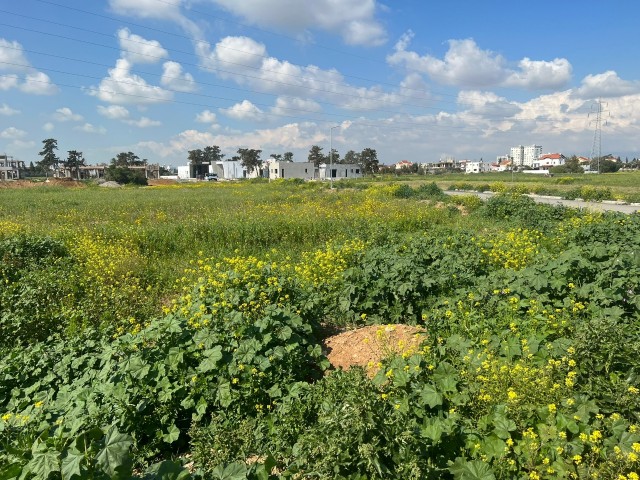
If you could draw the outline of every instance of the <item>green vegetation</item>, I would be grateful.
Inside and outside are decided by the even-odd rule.
[[[120,189],[43,187],[0,191],[0,430],[0,479],[25,478],[265,479],[288,478],[475,479],[638,478],[640,455],[640,380],[637,375],[640,352],[640,216],[591,213],[535,203],[491,177],[479,181],[500,194],[485,203],[466,196],[447,196],[433,183],[338,182],[334,191],[321,184],[288,181],[200,184]],[[363,368],[333,372],[320,346],[327,329],[377,324],[381,340],[388,323],[418,325],[426,331],[419,346],[381,360],[372,379]],[[604,184],[579,184],[584,176],[557,186],[603,191]]]

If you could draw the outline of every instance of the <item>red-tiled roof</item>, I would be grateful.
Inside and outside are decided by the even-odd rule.
[[[540,157],[540,160],[547,159],[559,159],[563,157],[563,155],[559,153],[548,153],[550,154],[545,154]]]

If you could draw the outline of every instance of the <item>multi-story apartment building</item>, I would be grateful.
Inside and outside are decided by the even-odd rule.
[[[531,145],[527,146],[519,145],[510,149],[510,158],[512,159],[514,166],[525,166],[531,168],[537,168],[539,165],[539,159],[542,154],[542,146],[536,145]]]

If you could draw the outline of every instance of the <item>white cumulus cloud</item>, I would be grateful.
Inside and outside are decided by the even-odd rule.
[[[16,115],[20,113],[20,111],[12,108],[8,105],[6,103],[2,103],[0,106],[0,115],[7,116],[9,116]]]
[[[225,115],[236,120],[251,120],[258,121],[264,119],[264,112],[248,100],[243,100],[242,102],[234,104],[234,105],[228,108],[221,108],[220,111]]]
[[[25,71],[30,69],[31,67],[24,54],[22,45],[16,41],[10,41],[0,37],[0,71]]]
[[[518,69],[510,69],[508,60],[496,52],[481,49],[473,39],[449,40],[449,48],[442,59],[429,55],[421,55],[408,49],[414,34],[411,30],[402,35],[394,47],[394,52],[386,58],[389,64],[424,73],[428,75],[435,81],[442,84],[476,88],[499,86],[524,88],[529,90],[544,89],[555,89],[567,84],[571,80],[572,67],[568,60],[559,58],[550,61],[532,60],[525,57],[518,62]]]
[[[274,106],[271,110],[273,114],[282,115],[287,115],[300,116],[309,113],[318,112],[322,110],[321,105],[312,99],[305,99],[297,97],[278,97]]]
[[[54,119],[60,122],[75,121],[79,121],[83,120],[82,115],[74,113],[69,107],[64,107],[57,109],[55,114],[53,115]]]
[[[196,84],[193,77],[190,73],[183,72],[182,67],[179,63],[172,61],[168,61],[163,64],[163,73],[161,79],[161,84],[165,87],[172,90],[183,92],[194,92],[197,88]]]
[[[101,134],[101,135],[106,133],[106,129],[105,128],[100,126],[96,126],[88,122],[80,126],[74,127],[74,130],[82,131],[82,132],[94,134]]]
[[[138,119],[134,119],[130,118],[130,113],[128,109],[120,105],[111,105],[107,106],[98,106],[97,109],[98,113],[103,116],[112,120],[117,120],[123,123],[140,128],[152,127],[161,125],[161,121],[153,120],[144,116]]]
[[[123,28],[117,31],[121,52],[121,56],[126,59],[131,63],[156,63],[164,58],[168,57],[168,53],[158,41],[146,39],[138,35],[131,33],[128,28]]]
[[[303,33],[313,30],[322,30],[340,35],[347,44],[354,45],[380,45],[386,41],[386,33],[384,27],[375,18],[377,7],[376,0],[317,0],[311,1],[289,0],[212,0],[218,5],[249,22],[256,25],[282,29],[292,33]]]
[[[109,76],[104,78],[100,83],[98,87],[92,87],[89,91],[90,94],[105,102],[115,104],[151,104],[165,102],[171,100],[173,96],[171,91],[166,90],[158,86],[150,85],[141,77],[131,72],[131,64],[127,59],[121,58],[117,60],[115,68],[109,69]]]
[[[105,106],[99,105],[97,108],[98,113],[103,116],[110,119],[119,120],[128,119],[130,114],[127,108],[119,105],[113,105]]]
[[[203,123],[215,123],[217,118],[215,113],[207,109],[201,112],[196,115],[196,122]]]
[[[48,75],[42,72],[28,73],[19,88],[25,93],[37,95],[53,95],[59,91],[58,87],[52,83]]]
[[[27,135],[27,132],[14,127],[10,127],[0,131],[0,138],[4,139],[13,140],[23,138]]]
[[[349,84],[337,69],[323,69],[314,65],[300,66],[268,55],[265,45],[247,37],[224,37],[213,48],[205,42],[198,42],[195,46],[203,68],[211,71],[221,78],[232,80],[240,85],[247,85],[262,92],[308,99],[319,99],[331,102],[347,110],[356,110],[371,109],[395,103],[402,103],[403,97],[396,91],[389,92],[379,86],[359,87]]]
[[[640,81],[627,81],[620,78],[615,71],[607,71],[600,74],[588,75],[582,80],[581,85],[576,91],[576,95],[582,98],[617,97],[636,94],[640,93]]]

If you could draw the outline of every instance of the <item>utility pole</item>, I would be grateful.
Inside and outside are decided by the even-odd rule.
[[[597,164],[598,174],[600,174],[601,147],[601,133],[602,123],[603,103],[599,98],[596,104],[592,106],[591,111],[588,116],[595,115],[595,128],[593,142],[591,152],[591,161],[593,164],[594,156],[597,155]]]
[[[332,156],[332,135],[333,129],[342,127],[340,126],[342,125],[338,125],[330,127],[330,169],[329,173],[330,179],[330,189],[333,189],[333,174],[332,169],[333,171],[332,165],[333,167]]]

